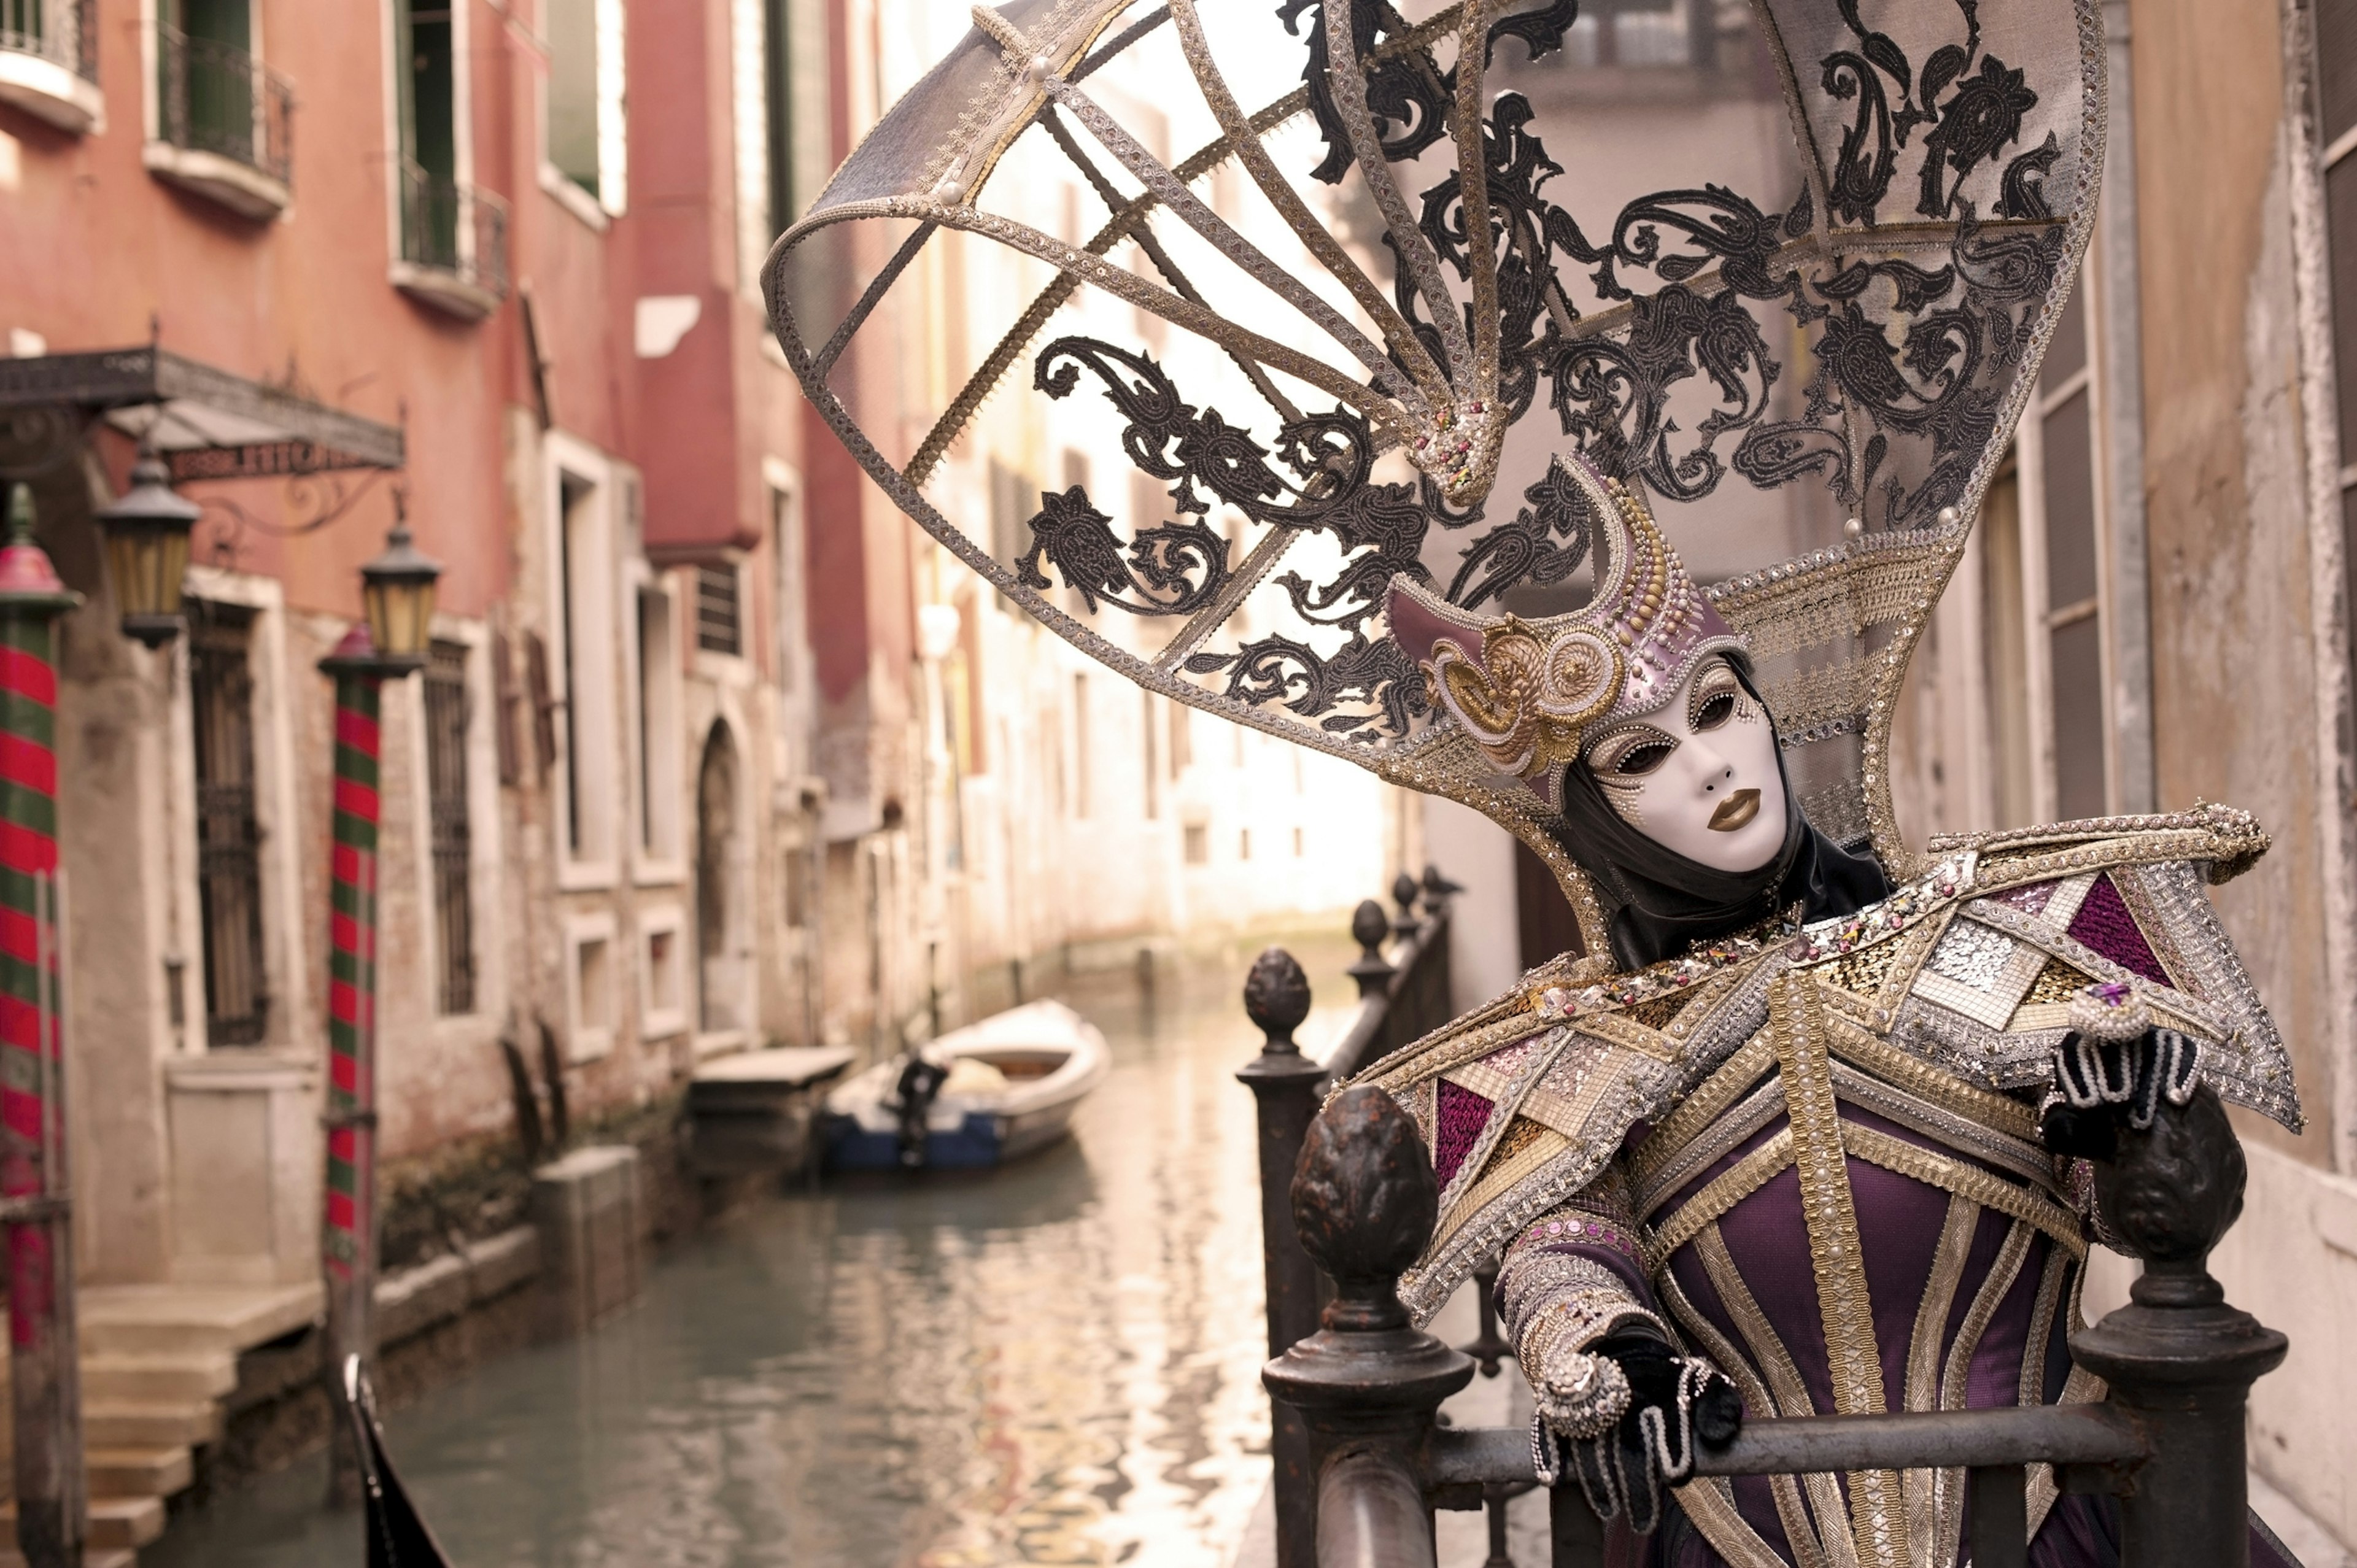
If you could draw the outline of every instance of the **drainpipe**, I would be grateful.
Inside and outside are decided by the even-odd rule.
[[[2128,0],[2105,0],[2108,143],[2096,217],[2101,273],[2095,300],[2102,315],[2097,334],[2104,412],[2104,482],[2111,542],[2108,587],[2114,805],[2121,812],[2142,813],[2156,810],[2147,521],[2145,485],[2136,145]]]

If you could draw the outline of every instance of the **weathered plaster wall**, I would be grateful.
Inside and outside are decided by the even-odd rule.
[[[2245,1120],[2244,1131],[2313,1164],[2330,1158],[2334,1032],[2326,964],[2323,842],[2317,735],[2307,521],[2304,499],[2281,37],[2275,0],[2146,0],[2135,12],[2149,536],[2158,793],[2163,810],[2220,800],[2254,811],[2275,837],[2275,849],[2254,872],[2218,892],[2218,904],[2288,1043],[2312,1122],[2303,1139]]]

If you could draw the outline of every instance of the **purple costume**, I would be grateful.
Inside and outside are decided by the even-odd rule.
[[[2245,816],[2212,807],[2201,812],[2039,830],[1952,846],[1932,875],[1844,919],[1730,942],[1641,972],[1574,985],[1566,960],[1373,1074],[1424,1125],[1444,1193],[1435,1244],[1408,1283],[1411,1304],[1428,1312],[1486,1255],[1503,1254],[1497,1292],[1506,1328],[1539,1395],[1580,1377],[1584,1348],[1631,1317],[1651,1318],[1683,1348],[1729,1375],[1754,1416],[1970,1408],[2098,1399],[2102,1386],[2069,1360],[2086,1248],[2095,1236],[2087,1167],[2050,1156],[2039,1142],[2033,1101],[2072,993],[2099,980],[2128,985],[2157,1015],[2202,1036],[2208,1079],[2225,1097],[2296,1122],[2280,1047],[2210,910],[2201,882],[2245,865],[2265,840]],[[1676,1493],[1682,1513],[1651,1540],[1622,1539],[1625,1561],[1702,1564],[1953,1565],[1966,1528],[1962,1472],[1910,1472],[1692,1481]],[[2032,1559],[2047,1568],[2090,1568],[2117,1560],[2115,1516],[2097,1498],[2061,1498],[2044,1470],[2031,1477]],[[2254,1563],[2290,1561],[2255,1529]]]

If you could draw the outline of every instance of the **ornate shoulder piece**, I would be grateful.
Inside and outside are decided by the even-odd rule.
[[[1980,838],[1966,888],[1901,937],[1813,961],[1841,1011],[1855,1023],[1966,1079],[2001,1090],[2032,1089],[2048,1082],[2051,1049],[2071,1027],[2071,1004],[2088,985],[2124,986],[2158,1024],[2201,1041],[2205,1072],[2222,1095],[2297,1131],[2302,1122],[2289,1062],[2276,1030],[2211,905],[2206,889],[2222,865],[2247,865],[2266,843],[2246,814],[2214,807],[2176,817],[2124,819],[2130,831],[2106,837],[2079,823]]]
[[[2099,818],[1994,832],[1937,836],[1930,842],[1933,855],[1970,849],[1978,852],[1986,866],[1984,880],[2037,880],[2067,865],[2131,860],[2190,862],[2204,865],[2210,884],[2222,884],[2247,870],[2270,848],[2271,839],[2250,812],[2226,805],[2204,802],[2187,811]]]

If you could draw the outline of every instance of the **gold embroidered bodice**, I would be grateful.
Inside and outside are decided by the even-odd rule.
[[[2299,1115],[2283,1048],[2202,889],[2254,860],[2266,841],[2245,815],[2213,807],[2177,816],[2105,821],[1946,845],[1935,869],[1872,908],[1822,925],[1762,932],[1636,973],[1591,977],[1566,961],[1540,968],[1512,993],[1361,1075],[1395,1095],[1423,1127],[1443,1188],[1436,1238],[1402,1293],[1427,1316],[1481,1262],[1502,1254],[1510,1333],[1535,1333],[1532,1359],[1572,1353],[1629,1312],[1651,1314],[1734,1380],[1753,1412],[1792,1415],[2074,1400],[2093,1392],[2060,1348],[2075,1315],[2088,1235],[2083,1165],[2058,1165],[2038,1142],[2035,1110],[2072,995],[2098,981],[2132,985],[2160,1022],[2201,1041],[2204,1078],[2223,1096],[2296,1127]],[[1680,1493],[1687,1515],[1730,1563],[1951,1568],[1960,1541],[1962,1475],[1921,1472],[1693,1483]],[[2053,1498],[2051,1477],[2033,1483],[2033,1525]]]

